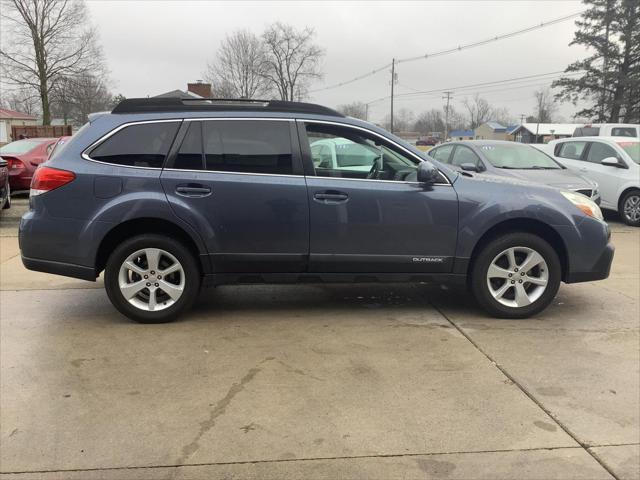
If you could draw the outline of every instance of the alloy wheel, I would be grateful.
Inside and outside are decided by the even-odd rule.
[[[530,305],[540,298],[546,289],[549,279],[549,271],[545,259],[536,251],[530,248],[521,246],[508,248],[497,255],[490,264],[486,276],[487,284],[490,292],[494,299],[503,305],[514,308]]]
[[[157,311],[165,309],[171,306],[180,299],[184,291],[185,283],[184,269],[176,257],[164,250],[156,248],[146,248],[137,251],[128,256],[122,264],[119,271],[118,282],[120,291],[125,299],[132,305],[144,311]]]
[[[640,221],[640,194],[629,195],[625,201],[623,207],[623,214],[627,220],[634,223]]]

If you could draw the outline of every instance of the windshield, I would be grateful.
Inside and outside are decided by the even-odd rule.
[[[507,144],[484,145],[480,146],[480,149],[489,162],[496,168],[513,169],[561,169],[562,167],[544,153],[534,147],[515,143],[511,145]]]
[[[635,163],[640,164],[640,142],[616,142],[629,156]]]
[[[0,155],[7,154],[21,154],[26,153],[33,149],[39,145],[44,141],[40,140],[32,140],[26,139],[24,140],[19,140],[8,144],[0,148]]]

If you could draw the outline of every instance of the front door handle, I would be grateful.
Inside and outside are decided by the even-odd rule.
[[[328,204],[332,204],[346,202],[349,198],[347,194],[342,192],[334,191],[328,191],[326,192],[314,193],[314,200],[319,201],[317,202]]]
[[[193,184],[188,184],[178,185],[175,190],[177,194],[186,197],[205,197],[211,195],[212,191],[210,187],[204,185],[198,184]]]

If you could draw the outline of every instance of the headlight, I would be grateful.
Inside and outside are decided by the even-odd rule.
[[[584,213],[589,216],[593,217],[601,221],[605,220],[604,219],[602,213],[598,205],[584,195],[569,191],[561,191],[562,195]]]

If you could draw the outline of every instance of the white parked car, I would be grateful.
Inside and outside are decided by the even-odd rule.
[[[347,169],[351,172],[362,172],[363,179],[369,173],[374,163],[379,159],[381,154],[380,150],[373,145],[368,145],[360,144],[344,138],[325,138],[312,142],[310,145],[314,167],[321,170],[324,169],[336,170]]]
[[[603,136],[626,137],[640,138],[640,124],[635,124],[610,123],[608,124],[586,124],[576,128],[572,137],[597,136]]]
[[[568,138],[551,141],[546,147],[546,151],[554,156],[556,160],[568,167],[595,181],[599,184],[601,197],[601,207],[607,209],[618,211],[625,223],[634,226],[640,226],[640,139],[628,137],[598,137],[578,137]]]

